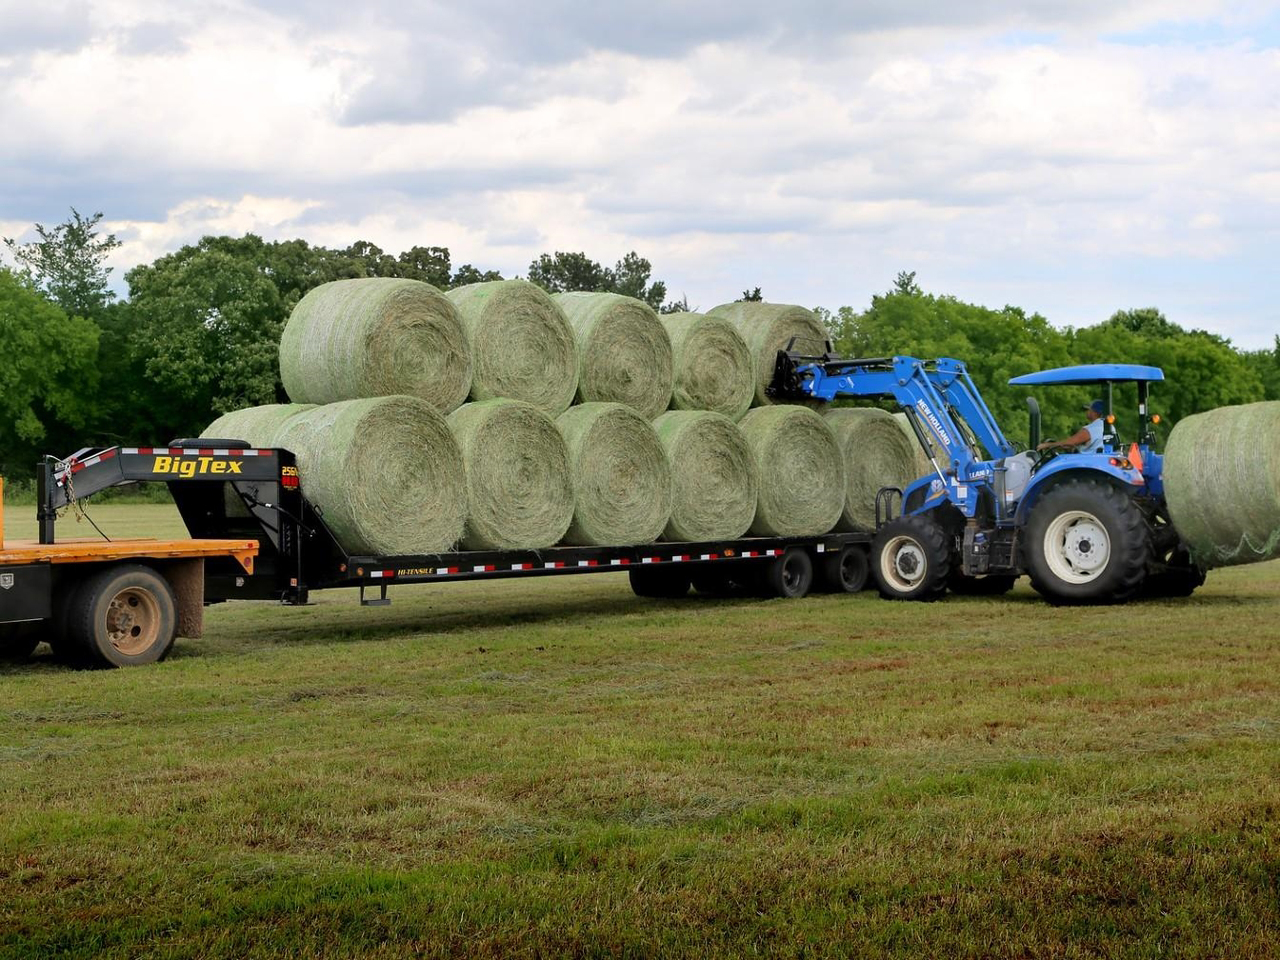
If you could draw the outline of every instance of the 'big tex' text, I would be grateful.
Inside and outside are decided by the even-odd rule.
[[[222,459],[204,456],[195,457],[179,456],[156,456],[152,469],[154,473],[173,474],[188,479],[198,474],[240,474],[243,461]]]

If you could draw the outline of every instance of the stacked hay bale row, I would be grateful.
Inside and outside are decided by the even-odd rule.
[[[293,404],[239,411],[210,424],[204,435],[290,449],[297,455],[305,489],[349,551],[376,554],[438,553],[451,549],[538,549],[558,543],[620,545],[652,541],[732,539],[744,535],[812,535],[867,526],[874,499],[865,489],[890,469],[865,452],[853,416],[827,420],[802,406],[776,405],[765,393],[777,352],[795,338],[800,350],[826,336],[818,320],[804,308],[755,303],[722,305],[708,313],[659,316],[641,300],[605,293],[548,294],[526,281],[495,281],[442,292],[416,280],[364,279],[327,283],[305,295],[286,325],[280,344],[282,379]]]

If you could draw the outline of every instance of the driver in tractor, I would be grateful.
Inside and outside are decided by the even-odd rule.
[[[1061,449],[1079,453],[1094,453],[1103,452],[1104,420],[1104,403],[1100,398],[1082,407],[1086,412],[1087,424],[1075,433],[1061,441],[1046,441],[1039,444],[1036,449],[1040,451],[1055,449]]]

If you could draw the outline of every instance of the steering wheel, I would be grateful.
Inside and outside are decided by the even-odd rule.
[[[1063,448],[1058,447],[1046,448],[1048,449],[1029,451],[1034,453],[1036,458],[1032,466],[1032,472],[1036,471],[1045,463],[1064,452]],[[1054,438],[1044,438],[1043,442],[1054,442]]]

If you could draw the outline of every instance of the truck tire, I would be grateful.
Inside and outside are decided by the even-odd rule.
[[[44,624],[40,621],[0,624],[0,661],[19,662],[29,658],[41,641]]]
[[[790,547],[779,556],[763,565],[759,585],[761,594],[768,597],[801,598],[807,595],[812,588],[814,577],[813,565],[808,553],[804,549],[797,547]]]
[[[688,573],[682,570],[659,567],[633,567],[629,572],[630,585],[634,593],[641,597],[659,599],[675,599],[684,597],[688,594],[691,583]]]
[[[936,600],[945,594],[951,563],[946,534],[938,523],[926,516],[904,516],[883,525],[874,537],[871,553],[872,574],[882,596],[888,599],[926,601]]]
[[[1149,551],[1148,531],[1141,512],[1128,495],[1105,481],[1073,479],[1053,488],[1033,507],[1027,526],[1025,545],[1028,572],[1033,587],[1053,605],[1119,603],[1134,596],[1143,584]]]
[[[840,593],[857,593],[866,588],[869,575],[869,563],[866,551],[860,547],[849,546],[837,552],[825,555],[819,565],[818,585],[825,592]]]
[[[71,595],[66,626],[68,653],[86,666],[111,667],[149,664],[162,660],[171,650],[176,632],[176,606],[173,592],[167,581],[152,568],[138,564],[121,564],[106,568],[91,576]]]

